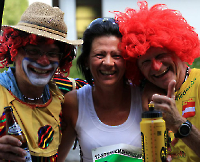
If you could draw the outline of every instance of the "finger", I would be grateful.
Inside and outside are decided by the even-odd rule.
[[[14,154],[7,152],[2,153],[1,151],[0,156],[1,160],[2,159],[0,162],[3,161],[1,162],[5,161],[4,162],[9,160],[10,161],[21,162],[25,162],[25,160],[26,162],[25,157],[21,157],[15,154]]]
[[[149,104],[153,104],[154,106],[154,104],[153,100],[149,102]]]
[[[2,152],[6,153],[4,152],[8,152],[13,153],[23,157],[24,156],[26,155],[26,151],[23,149],[17,146],[18,147],[7,144],[0,144],[0,150],[2,150]]]
[[[174,80],[170,81],[170,82],[168,86],[168,89],[167,96],[174,99],[175,95],[174,96],[175,92],[175,88],[176,82],[177,81]]]
[[[164,103],[160,104],[161,103],[154,103],[154,109],[157,110],[158,110],[164,113],[169,112],[170,112],[170,106],[169,108],[168,104]]]
[[[6,153],[16,154],[22,157],[24,157],[26,155],[26,151],[24,149],[20,148],[21,144],[22,144],[21,141],[16,138],[9,135],[6,135],[0,138],[0,153],[4,152],[3,153],[5,154],[1,154],[0,158],[1,156],[1,160],[3,155],[4,158],[2,159],[6,159],[7,154]]]
[[[20,140],[10,135],[4,135],[6,136],[2,136],[0,139],[0,144],[9,144],[13,146],[21,146],[22,144]]]
[[[155,94],[152,96],[153,102],[156,104],[160,104],[158,103],[162,104],[160,103],[165,103],[170,105],[172,101],[171,98],[168,97],[163,95]]]

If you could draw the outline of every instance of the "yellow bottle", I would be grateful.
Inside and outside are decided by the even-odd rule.
[[[149,111],[143,112],[142,115],[142,120],[140,123],[141,134],[142,144],[142,150],[143,162],[166,162],[167,146],[167,134],[165,122],[162,117],[162,113],[159,111],[154,110],[154,104],[149,104]]]

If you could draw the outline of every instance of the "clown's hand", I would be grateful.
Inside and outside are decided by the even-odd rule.
[[[172,130],[174,133],[177,132],[178,127],[182,124],[185,119],[181,116],[176,106],[175,99],[175,94],[174,96],[175,90],[175,86],[176,82],[177,81],[173,80],[169,83],[168,88],[167,96],[161,95],[156,94],[152,97],[154,105],[154,108],[162,112],[163,116],[163,120],[164,119],[166,123],[166,127],[170,130]]]

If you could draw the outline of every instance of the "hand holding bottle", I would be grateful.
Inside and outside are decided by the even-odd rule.
[[[20,162],[25,161],[26,151],[23,149],[19,147],[22,145],[21,141],[14,137],[9,135],[6,135],[0,138],[0,162],[4,160],[8,160]]]
[[[169,83],[168,88],[167,96],[163,95],[154,94],[153,97],[152,97],[155,109],[156,109],[162,112],[163,116],[163,120],[164,119],[166,123],[166,127],[170,130],[171,130],[175,133],[176,133],[180,125],[186,121],[186,119],[180,115],[180,114],[176,106],[175,99],[175,88],[176,82],[177,81],[173,80]]]
[[[29,151],[27,141],[25,135],[20,127],[17,122],[13,113],[13,110],[11,106],[9,106],[4,108],[4,112],[6,116],[6,135],[0,138],[0,149],[2,152],[0,151],[0,156],[3,160],[22,161],[28,162],[32,162],[31,156]]]

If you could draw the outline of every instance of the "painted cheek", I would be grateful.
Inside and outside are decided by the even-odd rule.
[[[41,65],[49,65],[50,63],[50,62],[46,55],[42,55],[44,56],[40,56],[37,60],[36,62]]]
[[[162,62],[158,61],[155,59],[152,60],[151,68],[156,71],[159,71],[162,65]]]

